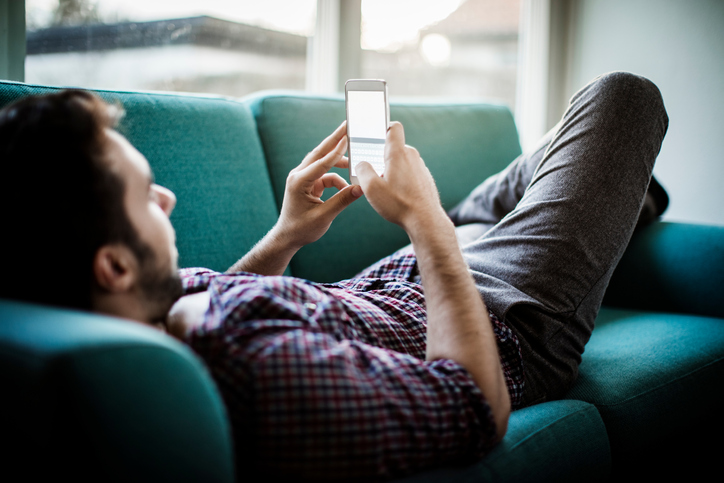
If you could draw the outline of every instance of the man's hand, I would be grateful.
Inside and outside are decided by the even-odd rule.
[[[362,190],[357,186],[350,186],[339,174],[327,172],[333,167],[348,168],[348,160],[344,155],[347,148],[346,121],[337,129],[305,157],[301,164],[292,170],[287,177],[284,199],[279,220],[277,224],[280,236],[286,239],[287,243],[298,248],[318,240],[328,229],[335,217],[345,208],[362,195]],[[325,188],[335,187],[340,191],[326,201],[320,199]]]
[[[441,206],[438,192],[431,174],[416,149],[405,144],[404,130],[400,122],[392,122],[388,130],[385,146],[385,171],[383,177],[379,177],[371,166],[366,161],[357,165],[357,175],[366,197],[374,209],[387,220],[399,225],[409,233],[423,222],[427,222],[432,218],[448,218]]]
[[[335,217],[346,207],[362,195],[362,189],[358,186],[350,186],[339,174],[327,172],[333,167],[348,168],[348,160],[344,155],[347,148],[346,121],[305,157],[301,163],[288,174],[283,202],[279,220],[269,233],[247,254],[226,271],[230,273],[244,271],[267,275],[282,275],[293,255],[303,246],[319,239],[328,229]],[[340,191],[326,201],[320,200],[324,188],[336,187]]]

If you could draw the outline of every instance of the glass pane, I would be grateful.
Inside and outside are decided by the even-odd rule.
[[[239,96],[262,89],[276,88],[305,89],[307,38],[313,33],[316,13],[316,0],[175,0],[26,0],[27,34],[26,82],[53,85],[132,90],[164,90],[215,93],[232,96]]]
[[[387,80],[391,95],[419,96],[478,97],[504,102],[514,110],[516,83],[520,0],[362,0],[362,76],[366,78],[381,78]]]

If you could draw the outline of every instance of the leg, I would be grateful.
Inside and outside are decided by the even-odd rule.
[[[535,170],[546,151],[558,127],[548,132],[533,150],[529,153],[524,153],[516,159],[501,172],[488,178],[470,193],[464,200],[451,210],[448,214],[456,226],[462,226],[470,224],[486,224],[491,228],[515,208],[523,196],[527,187],[531,181]]]
[[[531,152],[522,154],[501,172],[488,178],[475,189],[461,202],[448,213],[456,228],[458,243],[463,247],[483,236],[517,206],[531,180],[536,167],[540,162],[556,130],[555,128],[548,132]]]
[[[590,336],[608,282],[629,241],[639,216],[651,177],[653,166],[667,128],[668,120],[659,91],[650,81],[630,74],[614,73],[598,78],[576,94],[551,140],[529,156],[520,158],[503,173],[482,185],[451,214],[458,221],[496,222],[488,216],[500,216],[500,221],[481,237],[463,247],[463,252],[480,291],[489,308],[513,329],[521,342],[526,374],[526,404],[562,397],[575,380],[583,349]],[[487,214],[476,219],[476,209]]]

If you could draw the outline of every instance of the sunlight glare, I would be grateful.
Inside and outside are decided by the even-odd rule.
[[[415,44],[419,39],[419,33],[421,29],[444,19],[458,8],[466,0],[362,0],[362,34],[361,43],[363,49],[376,50],[391,52],[398,50],[406,44]]]
[[[436,33],[425,35],[420,44],[420,50],[423,57],[430,65],[438,67],[447,65],[449,63],[451,52],[451,43],[448,37]]]

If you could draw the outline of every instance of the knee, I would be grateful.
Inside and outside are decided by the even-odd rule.
[[[663,122],[665,127],[668,127],[668,118],[661,93],[657,86],[647,78],[629,72],[617,71],[604,74],[593,80],[587,87],[591,89],[595,95],[608,104],[612,103],[622,108]]]
[[[661,94],[657,86],[648,78],[624,71],[615,71],[600,75],[588,84],[601,93],[608,93],[622,96],[636,94],[646,97],[650,101],[664,103]]]

